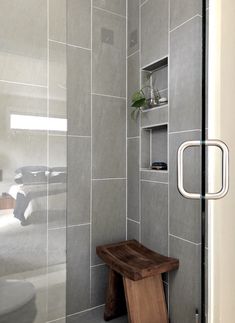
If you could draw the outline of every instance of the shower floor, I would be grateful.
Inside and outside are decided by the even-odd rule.
[[[67,319],[67,323],[102,323],[106,322],[103,319],[104,307],[100,307],[93,310],[86,312],[73,316],[72,316]],[[110,322],[115,323],[128,323],[128,320],[126,316],[123,316],[123,317],[116,319],[115,319]]]

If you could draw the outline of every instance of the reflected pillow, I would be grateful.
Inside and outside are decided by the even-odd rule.
[[[26,166],[19,168],[15,171],[17,175],[15,177],[15,182],[18,184],[36,184],[47,183],[47,177],[48,167],[44,166]]]
[[[54,168],[50,168],[49,179],[49,183],[66,183],[67,177],[67,168],[65,167],[52,167]]]

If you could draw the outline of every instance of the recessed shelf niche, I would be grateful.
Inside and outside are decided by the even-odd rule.
[[[141,73],[141,81],[142,87],[150,86],[150,80],[149,76],[151,72],[152,75],[152,85],[155,90],[158,89],[159,93],[162,98],[164,97],[168,99],[168,57],[164,57],[164,58],[158,61],[154,62],[149,65],[142,68]],[[145,87],[144,91],[147,97],[151,96],[150,95],[150,89]]]
[[[158,170],[151,170],[152,163],[156,161],[161,162],[168,164],[168,141],[167,124],[162,124],[164,125],[159,125],[141,128],[141,170],[148,170],[158,172]]]

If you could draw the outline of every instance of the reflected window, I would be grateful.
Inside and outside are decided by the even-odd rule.
[[[51,131],[55,131],[66,132],[67,130],[67,119],[62,118],[48,117],[37,116],[29,115],[11,114],[10,119],[10,128],[16,130],[32,130]]]

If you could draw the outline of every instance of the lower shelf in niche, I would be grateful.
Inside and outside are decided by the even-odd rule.
[[[166,170],[153,170],[149,168],[142,168],[140,169],[141,173],[141,180],[144,181],[149,181],[158,182],[166,184],[168,183],[168,171]]]
[[[168,170],[159,170],[148,168],[142,168],[139,170],[146,172],[151,172],[158,173],[156,172],[168,173]]]

